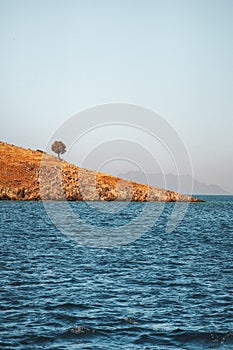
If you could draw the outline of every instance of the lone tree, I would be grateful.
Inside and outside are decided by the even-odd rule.
[[[60,154],[64,154],[66,151],[66,145],[61,141],[56,141],[52,144],[51,149],[52,151],[58,154],[58,158],[61,159],[60,156]]]

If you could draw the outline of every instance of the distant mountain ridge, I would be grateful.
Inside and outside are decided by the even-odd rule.
[[[119,173],[118,176],[125,179],[142,183],[147,184],[147,180],[149,185],[172,190],[173,191],[179,191],[179,178],[182,185],[182,193],[189,194],[190,192],[190,184],[192,180],[191,175],[185,175],[177,176],[173,174],[168,174],[164,175],[160,173],[154,174],[149,174],[145,175],[139,171],[130,171],[126,173]],[[211,184],[209,185],[199,181],[193,178],[193,193],[201,195],[229,195],[230,193],[226,191],[219,186],[215,184]]]

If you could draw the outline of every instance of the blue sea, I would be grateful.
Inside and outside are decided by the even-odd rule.
[[[82,222],[88,222],[88,238],[92,237],[97,242],[75,239],[87,229],[81,223],[76,229],[66,221],[66,228],[71,234],[64,234],[52,221],[42,202],[0,201],[1,215],[0,219],[1,247],[0,329],[0,349],[15,350],[33,350],[46,349],[50,350],[99,349],[141,349],[175,350],[188,349],[233,349],[233,196],[204,196],[205,203],[190,203],[183,219],[171,233],[166,230],[167,223],[175,204],[167,202],[154,223],[145,231],[146,216],[134,226],[129,223],[142,213],[145,203],[132,203],[124,204],[111,202],[98,204],[98,212],[90,203],[74,202],[69,204],[73,213],[82,217]],[[105,249],[99,241],[101,229],[105,233],[119,232],[123,238],[131,230],[132,240]],[[158,212],[159,203],[149,203],[150,213]],[[56,209],[59,203],[49,203]],[[62,213],[58,211],[60,218]]]

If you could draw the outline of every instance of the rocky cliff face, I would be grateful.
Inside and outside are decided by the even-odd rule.
[[[39,150],[35,151],[29,150],[2,142],[0,142],[0,200],[67,200],[80,201],[87,200],[92,201],[96,200],[111,201],[115,200],[122,201],[185,201],[198,202],[199,199],[194,198],[177,193],[125,180],[109,175],[81,168],[75,166]]]

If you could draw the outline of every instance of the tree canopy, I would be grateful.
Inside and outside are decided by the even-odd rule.
[[[61,159],[60,156],[60,155],[65,153],[66,151],[66,145],[61,141],[56,141],[52,144],[51,149],[52,151],[58,154],[58,158]]]

